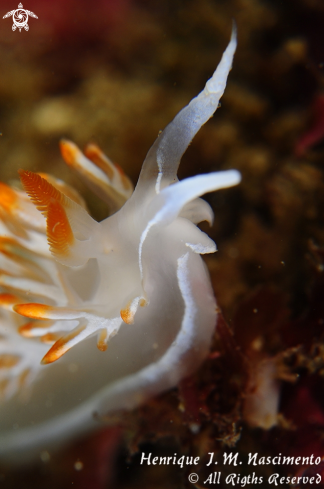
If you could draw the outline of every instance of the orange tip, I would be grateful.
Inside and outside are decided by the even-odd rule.
[[[47,319],[49,313],[52,309],[52,307],[47,305],[36,303],[30,303],[26,304],[18,304],[13,307],[13,310],[19,314],[23,316],[28,317],[34,319]]]
[[[73,341],[77,336],[85,330],[86,326],[80,326],[68,334],[61,338],[54,344],[43,358],[41,362],[44,365],[52,363],[59,359],[62,356],[79,341]]]

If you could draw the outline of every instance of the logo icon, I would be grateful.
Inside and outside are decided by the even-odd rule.
[[[14,31],[18,28],[20,33],[22,28],[23,28],[27,31],[29,30],[28,19],[29,15],[30,16],[37,19],[39,18],[32,12],[28,10],[23,9],[23,4],[19,2],[18,9],[7,12],[3,17],[3,19],[7,18],[11,16],[12,16],[13,21],[12,30]]]

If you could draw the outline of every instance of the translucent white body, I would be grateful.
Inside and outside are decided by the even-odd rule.
[[[214,75],[207,83],[205,89],[182,110],[161,134],[151,148],[144,163],[135,191],[131,193],[129,181],[96,149],[87,158],[71,143],[63,141],[62,152],[68,163],[75,167],[88,181],[91,187],[119,210],[101,223],[94,221],[85,210],[81,199],[66,185],[49,177],[43,178],[30,172],[22,172],[22,182],[32,201],[22,192],[4,187],[2,207],[2,248],[7,247],[0,257],[2,269],[7,270],[0,284],[3,292],[0,299],[3,309],[0,325],[0,386],[2,393],[0,408],[0,456],[22,460],[84,431],[99,426],[98,416],[122,409],[131,409],[150,397],[177,385],[179,380],[193,372],[207,355],[216,322],[216,305],[207,270],[199,254],[215,252],[215,243],[195,225],[202,220],[212,221],[213,213],[208,204],[198,198],[202,194],[237,184],[240,180],[239,172],[233,170],[196,176],[179,182],[176,175],[181,157],[199,128],[213,115],[224,91],[236,46],[236,37],[234,31],[231,40]]]

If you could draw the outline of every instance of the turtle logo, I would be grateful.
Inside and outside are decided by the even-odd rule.
[[[38,17],[32,12],[28,10],[23,9],[23,4],[19,2],[18,9],[8,12],[3,16],[3,19],[7,18],[11,16],[12,16],[13,21],[12,30],[14,31],[18,28],[20,33],[22,28],[23,28],[27,31],[29,30],[28,21],[28,17],[30,16],[35,18],[38,19]]]

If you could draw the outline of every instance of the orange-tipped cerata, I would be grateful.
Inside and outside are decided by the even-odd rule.
[[[17,203],[18,201],[17,197],[16,192],[7,185],[1,182],[0,183],[0,205],[6,212],[10,213],[13,209],[17,207]]]
[[[89,159],[98,167],[103,171],[104,171],[110,180],[112,180],[114,176],[114,171],[109,162],[105,157],[105,156],[98,146],[92,143],[90,144],[89,144],[85,147],[84,152],[85,156]]]
[[[43,321],[32,321],[27,323],[23,325],[18,328],[19,334],[27,338],[31,338],[36,337],[34,333],[35,329],[39,330],[40,329],[44,329],[45,333],[49,328],[50,326],[54,324],[53,321],[47,320]]]
[[[97,342],[97,346],[100,351],[106,351],[107,349],[107,342],[108,336],[107,331],[106,329],[102,329],[99,335],[98,341]]]
[[[48,314],[52,309],[52,307],[47,305],[36,303],[30,303],[26,304],[18,304],[13,307],[14,311],[23,316],[28,317],[34,319],[46,319],[48,318]]]
[[[69,350],[74,344],[72,340],[78,336],[85,328],[85,326],[80,326],[62,338],[61,338],[54,344],[43,358],[41,362],[43,364],[47,364],[52,363],[57,360]]]
[[[60,339],[61,335],[58,333],[46,333],[46,334],[40,337],[41,342],[46,344],[50,344],[51,345]]]
[[[125,309],[120,310],[120,315],[123,321],[128,324],[132,324],[133,322],[134,315],[131,312],[129,308],[125,308]]]
[[[35,322],[30,322],[20,326],[18,330],[21,335],[27,338],[32,338],[33,336],[33,331],[35,328]]]
[[[19,297],[13,294],[9,293],[1,293],[0,296],[0,306],[4,307],[4,308],[18,304],[23,301],[19,298]]]
[[[62,139],[59,143],[60,150],[63,158],[66,163],[70,166],[73,166],[75,163],[79,154],[81,154],[81,152],[77,146],[69,141]]]

